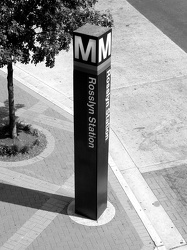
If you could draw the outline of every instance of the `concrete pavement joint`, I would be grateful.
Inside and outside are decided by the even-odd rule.
[[[68,121],[64,121],[60,119],[55,118],[41,114],[34,113],[36,112],[30,109],[24,112],[23,108],[20,113],[19,111],[17,115],[21,116],[19,117],[21,118],[34,121],[35,122],[39,122],[37,123],[43,124],[56,128],[64,130],[71,132],[73,132],[73,123]]]
[[[48,109],[48,106],[41,101],[38,102],[30,108],[26,111],[28,111],[28,110],[36,113],[41,114]]]
[[[125,186],[127,184],[131,191],[128,198],[134,202],[131,201],[138,213],[148,231],[156,245],[156,246],[160,246],[159,239],[161,239],[166,248],[170,248],[186,244],[185,241],[161,205],[157,207],[152,204],[157,200],[155,196],[143,178],[141,174],[135,165],[131,161],[131,159],[119,142],[119,138],[114,138],[116,137],[112,130],[111,137],[112,141],[110,150],[110,154],[115,157],[114,164],[117,175],[118,181]],[[118,152],[116,157],[115,147],[117,147]],[[134,195],[135,195],[136,201],[134,201]],[[119,154],[122,157],[118,157]],[[154,238],[156,234],[156,239]],[[120,170],[118,167],[119,164]]]
[[[38,77],[37,77],[30,73],[26,70],[23,69],[16,65],[16,68],[20,70],[21,71],[25,72],[26,75],[28,76],[28,75],[33,78],[34,78],[38,81],[42,82],[43,84],[43,80]],[[46,85],[52,89],[56,91],[57,90],[46,83],[44,84]],[[67,95],[63,94],[65,97],[69,99],[69,97]]]
[[[151,237],[148,232],[141,220],[133,205],[126,194],[119,181],[115,181],[117,180],[117,178],[111,167],[109,167],[109,181],[111,186],[115,193],[118,198],[118,199],[128,216],[131,222],[144,245],[144,246],[141,250],[147,249],[147,250],[151,248],[154,244],[152,241]]]
[[[143,223],[144,223],[150,226],[148,226],[148,230],[150,234],[150,235],[154,235],[153,239],[154,238],[156,238],[157,246],[162,246],[158,244],[163,244],[161,243],[157,243],[160,242],[160,239],[157,234],[155,230],[149,221],[147,221],[147,217],[145,217],[145,213],[144,215],[140,216],[143,217],[143,221],[142,219]],[[141,207],[140,208],[139,213],[143,212],[142,211],[141,206],[138,204],[136,205]],[[59,107],[63,108],[60,104]],[[123,179],[121,179],[122,182],[124,179],[122,176]],[[51,97],[48,99],[51,100]],[[54,103],[58,105],[56,102]],[[70,111],[65,110],[68,112]],[[132,195],[128,196],[131,197],[131,196]],[[72,111],[71,109],[71,111],[70,114]],[[118,180],[119,182],[119,179]]]
[[[119,168],[119,164],[118,167],[120,170],[126,168],[124,169],[133,168],[137,168],[136,164],[130,155],[128,151],[122,143],[120,139],[113,129],[111,127],[110,130],[110,146],[112,157],[116,156],[115,157],[115,159],[117,158],[123,161],[122,158],[125,159],[125,164],[122,163]],[[119,147],[120,148],[120,154],[119,152]],[[116,152],[117,150],[118,152],[118,153]],[[121,154],[122,153],[123,151],[123,154]],[[128,162],[127,160],[128,158]]]
[[[141,214],[141,217],[142,221],[147,225],[145,225],[149,232],[149,234],[153,236],[152,239],[154,239],[154,243],[155,241],[157,246],[161,246],[163,244],[155,230],[148,219],[142,211],[140,204],[139,204],[136,199],[135,203],[137,203],[137,207],[139,207],[139,214]],[[59,105],[54,98],[50,98],[52,97],[48,95],[48,99],[57,105],[62,108],[64,108],[64,105]],[[40,90],[39,92],[37,88],[36,88],[27,84],[22,80],[21,82],[28,86],[29,87],[33,90],[40,94]],[[120,173],[120,177],[117,175],[118,177],[118,182],[120,178],[121,182],[125,181],[121,173],[119,172]],[[72,109],[67,108],[69,109],[64,109],[71,114],[73,113],[72,110]],[[130,193],[129,198],[132,198],[133,200],[134,196],[132,192],[131,191],[131,195]],[[132,162],[132,158],[131,160],[128,162]],[[66,103],[66,100],[63,100],[63,102],[65,101]],[[45,97],[47,96],[46,94]],[[69,103],[69,100],[68,101]],[[136,166],[135,167],[136,169]]]
[[[118,73],[116,79],[121,78],[122,85],[124,85],[123,70],[120,66],[125,64],[129,58],[129,66],[127,63],[126,66],[127,78],[129,73],[129,82],[135,74],[135,79],[140,80],[154,79],[154,77],[159,80],[159,77],[163,78],[163,76],[174,75],[178,76],[179,70],[186,73],[186,55],[182,49],[182,53],[178,53],[179,47],[172,42],[161,32],[144,17],[136,10],[129,5],[126,1],[123,1],[123,19],[125,15],[125,21],[132,21],[133,23],[137,22],[138,25],[134,26],[134,30],[130,30],[128,34],[128,30],[126,28],[126,32],[121,32],[120,27],[117,27],[115,39],[119,37],[121,41],[125,44],[125,40],[123,40],[123,33],[126,39],[130,38],[134,43],[141,53],[137,54],[137,49],[133,50],[133,42],[128,44],[132,44],[132,47],[127,47],[126,56],[121,56],[122,46],[121,48],[119,42],[115,48],[114,53],[118,50],[119,46],[120,53],[118,59],[119,64],[116,66],[117,70],[116,69],[117,74],[119,68],[122,78]],[[60,102],[61,95],[58,100],[52,100],[49,90],[47,94],[42,92],[42,86],[38,89],[35,83],[34,90],[38,92],[46,98],[48,98],[54,102],[62,108],[64,108],[72,114],[72,102],[69,106],[69,100],[66,100],[63,96]],[[128,158],[127,160],[128,164],[128,169],[137,170],[133,163],[132,164]],[[144,55],[143,50],[141,51],[140,47],[149,52],[151,52],[147,59]],[[126,166],[123,166],[123,164],[118,165],[118,162],[114,160],[115,164],[120,167],[120,171],[126,169]],[[168,64],[162,64],[162,63],[167,55],[170,60]],[[150,47],[146,47],[145,40],[151,38],[147,43],[151,45]],[[141,73],[137,78],[136,69],[138,72],[138,66]],[[124,178],[121,174],[119,179],[123,182]],[[133,52],[129,56],[128,49]],[[163,250],[164,246],[157,248]],[[152,67],[146,67],[146,64],[151,66],[152,63]],[[118,32],[117,34],[118,29],[121,33],[121,37]],[[57,91],[53,89],[55,96]],[[129,38],[129,34],[131,31],[132,35]],[[66,106],[66,101],[67,101],[68,107],[67,109]],[[116,14],[120,17],[120,12]],[[142,72],[146,75],[142,77]],[[128,58],[126,61],[122,58]],[[119,84],[120,84],[120,81],[115,81]],[[37,81],[36,77],[33,81]],[[155,71],[152,74],[151,70]],[[39,84],[44,84],[42,83],[38,81]],[[27,82],[23,84],[28,85]],[[141,61],[145,62],[144,65]],[[110,1],[110,3],[116,1]],[[128,13],[124,11],[126,9]],[[136,38],[134,35],[132,34],[136,34]],[[147,34],[150,36],[147,38]],[[142,41],[145,44],[141,44]],[[130,63],[134,61],[136,63]],[[29,78],[23,78],[26,80]],[[142,60],[144,58],[147,60]],[[132,68],[129,70],[130,66]],[[120,24],[123,22],[119,22]]]
[[[122,187],[129,199],[133,205],[136,211],[141,219],[143,223],[150,235],[152,239],[156,246],[163,246],[163,243],[161,239],[152,225],[150,221],[144,212],[142,208],[131,190],[129,186],[125,180],[123,176],[120,172],[116,165],[111,156],[109,156],[109,164],[112,170]]]
[[[142,208],[154,227],[155,231],[157,231],[163,241],[163,242],[166,247],[167,248],[171,249],[178,246],[185,245],[186,243],[182,236],[176,227],[163,207],[158,201],[156,197],[140,173],[138,169],[128,169],[130,170],[125,170],[121,172],[121,173],[128,183],[133,193],[135,194],[138,201]]]
[[[187,245],[183,245],[185,246],[181,246],[174,248],[171,249],[173,250],[187,250]],[[161,250],[162,250],[162,249],[161,248]]]
[[[73,132],[73,125],[72,121],[66,121],[56,118],[51,117],[43,114],[43,112],[47,110],[49,108],[46,104],[41,101],[38,102],[30,108],[28,109],[21,108],[16,111],[16,115],[20,117],[21,118],[30,120],[41,123],[42,124],[46,124],[50,126],[65,130],[72,132]],[[3,103],[2,105],[4,106]]]
[[[157,83],[166,81],[170,80],[179,79],[187,78],[187,75],[179,75],[174,77],[170,77],[166,78],[168,77],[162,79],[151,81],[142,82],[138,84],[139,83],[136,83],[124,86],[118,88],[118,87],[113,88],[113,90],[120,90],[125,88],[134,87],[142,86],[144,85]]]
[[[155,171],[165,169],[176,167],[180,165],[187,164],[187,159],[185,160],[180,160],[170,161],[166,161],[161,163],[157,163],[153,164],[140,167],[139,170],[142,174],[143,173]]]

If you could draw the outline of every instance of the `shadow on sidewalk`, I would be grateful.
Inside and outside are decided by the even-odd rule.
[[[0,126],[5,126],[3,125],[7,124],[7,122],[9,118],[9,103],[7,99],[5,102],[4,100],[4,106],[1,106],[0,109]],[[25,107],[25,105],[23,104],[15,104],[15,112],[19,109]],[[17,115],[16,118],[18,118]]]
[[[38,209],[51,212],[56,212],[58,213],[67,215],[67,213],[66,209],[68,204],[74,199],[71,197],[63,196],[59,195],[42,192],[35,190],[25,188],[4,183],[0,183],[0,202],[8,203],[13,204],[20,206],[28,207],[39,210]],[[62,205],[62,210],[58,208]],[[47,205],[44,204],[48,201]],[[50,201],[48,200],[51,199]]]
[[[66,208],[73,199],[72,197],[57,195],[30,189],[12,185],[11,184],[3,183],[0,182],[0,203],[5,203],[14,204],[20,206],[31,208],[38,210],[43,210],[53,212],[57,212],[61,210],[60,214],[64,214],[67,215]],[[2,128],[7,124],[9,117],[9,107],[8,100],[4,101],[4,106],[0,106],[0,128]],[[15,104],[15,111],[19,109],[24,107],[26,105],[20,104]],[[0,139],[4,138],[6,134],[2,134],[0,130]],[[62,210],[58,207],[62,204]],[[52,201],[48,202],[50,198],[51,200]],[[48,201],[47,205],[44,204]]]

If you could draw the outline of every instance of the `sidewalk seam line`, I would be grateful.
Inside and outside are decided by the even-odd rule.
[[[122,175],[120,171],[110,155],[109,160],[109,164],[118,181],[132,204],[147,230],[150,236],[154,243],[157,247],[164,246],[162,241],[156,231],[152,225],[150,221],[144,212],[132,191]]]
[[[117,87],[113,89],[114,91],[124,89],[124,88],[135,87],[142,86],[148,84],[152,84],[166,81],[171,80],[183,78],[186,78],[187,76],[187,75],[179,75],[177,76],[164,78],[162,79],[151,81],[147,81],[137,84],[139,83],[136,83],[125,86],[117,88]]]

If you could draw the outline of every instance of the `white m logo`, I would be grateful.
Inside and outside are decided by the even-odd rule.
[[[103,57],[103,60],[106,59],[107,55],[109,55],[107,56],[111,55],[111,33],[112,32],[108,33],[106,43],[106,47],[104,44],[104,40],[102,37],[99,41],[99,62],[101,62]]]
[[[79,56],[79,51],[81,52],[82,58],[84,61],[88,61],[88,59],[91,52],[91,61],[92,63],[96,63],[96,40],[90,39],[89,40],[86,50],[85,52],[84,47],[82,42],[82,38],[79,36],[75,36],[75,57],[76,59],[80,59]]]

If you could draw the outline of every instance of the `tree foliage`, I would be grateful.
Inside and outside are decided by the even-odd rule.
[[[94,6],[97,0],[1,0],[0,7],[0,67],[7,65],[7,72],[8,70],[7,80],[9,107],[9,126],[10,136],[13,138],[17,137],[17,130],[15,113],[14,100],[13,73],[13,62],[20,62],[26,64],[30,62],[36,64],[40,62],[45,61],[46,66],[53,67],[55,63],[55,56],[62,50],[68,50],[71,42],[73,31],[86,23],[90,23],[105,26],[112,26],[113,22],[112,17],[109,12],[101,13],[95,10]]]
[[[68,50],[74,30],[86,23],[90,23],[105,26],[112,26],[113,20],[109,12],[102,13],[94,9],[94,6],[97,0],[1,0],[0,9],[0,68],[9,63],[18,61],[25,64],[32,62],[35,64],[45,61],[47,67],[53,67],[55,62],[55,56],[62,50]]]

